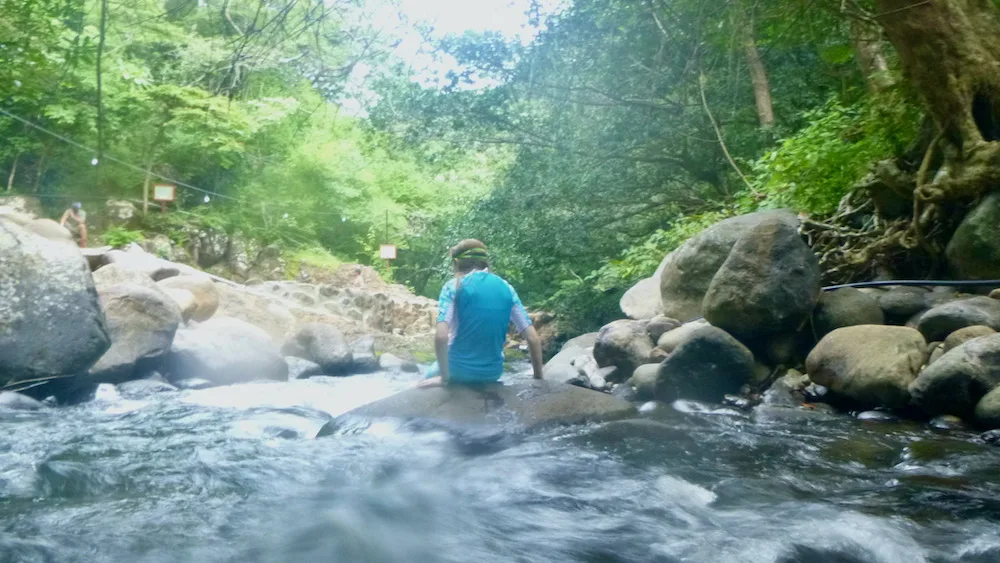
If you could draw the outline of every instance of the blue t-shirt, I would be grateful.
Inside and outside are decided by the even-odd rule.
[[[485,271],[475,271],[464,275],[459,285],[454,278],[443,287],[440,295],[438,322],[447,322],[451,336],[448,355],[450,380],[457,382],[483,382],[496,381],[502,375],[504,364],[503,350],[509,325],[513,323],[520,334],[532,324],[527,313],[512,286],[500,277]]]

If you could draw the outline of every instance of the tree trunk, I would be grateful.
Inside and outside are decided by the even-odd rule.
[[[754,27],[754,18],[752,14],[748,19],[743,44],[744,53],[752,81],[757,111],[761,128],[768,129],[774,126],[775,120],[768,76],[756,44]]]
[[[53,141],[49,141],[45,143],[42,154],[36,166],[35,174],[35,178],[32,189],[32,193],[36,193],[39,191],[43,177],[47,167],[49,158],[53,147]]]
[[[878,18],[891,42],[899,54],[904,72],[919,92],[929,114],[937,125],[944,162],[931,186],[917,186],[919,199],[932,202],[974,196],[1000,183],[1000,128],[1000,40],[1000,12],[991,0],[877,0]]]
[[[12,188],[19,162],[20,157],[22,153],[20,151],[15,155],[5,191],[10,192]]]
[[[873,92],[881,91],[893,84],[890,74],[881,39],[881,29],[869,22],[856,18],[850,18],[850,31],[851,39],[859,66],[869,90]]]

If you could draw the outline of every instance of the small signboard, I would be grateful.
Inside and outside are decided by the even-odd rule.
[[[154,201],[167,202],[171,202],[175,200],[176,186],[171,184],[154,184],[153,197]]]
[[[380,246],[380,259],[391,260],[396,259],[396,245],[384,244]]]

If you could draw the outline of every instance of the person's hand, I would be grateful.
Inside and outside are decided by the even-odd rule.
[[[419,388],[430,388],[434,387],[443,386],[444,382],[440,376],[436,376],[431,378],[425,379],[418,383],[416,387]]]

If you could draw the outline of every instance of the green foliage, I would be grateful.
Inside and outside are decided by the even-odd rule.
[[[285,274],[287,279],[296,279],[304,265],[329,271],[334,271],[345,263],[324,248],[317,246],[309,246],[311,247],[302,248],[293,252],[285,258],[286,267]]]
[[[769,206],[786,207],[819,215],[828,214],[836,210],[838,203],[868,170],[873,162],[899,154],[916,135],[919,124],[919,113],[914,104],[905,99],[896,91],[884,96],[866,98],[852,105],[846,105],[838,99],[833,99],[823,106],[806,112],[803,117],[808,124],[793,135],[785,139],[753,164],[756,188],[766,195]]]
[[[130,230],[120,226],[115,226],[106,230],[101,237],[105,245],[110,246],[117,249],[122,248],[130,244],[144,240],[144,236],[142,231]]]

